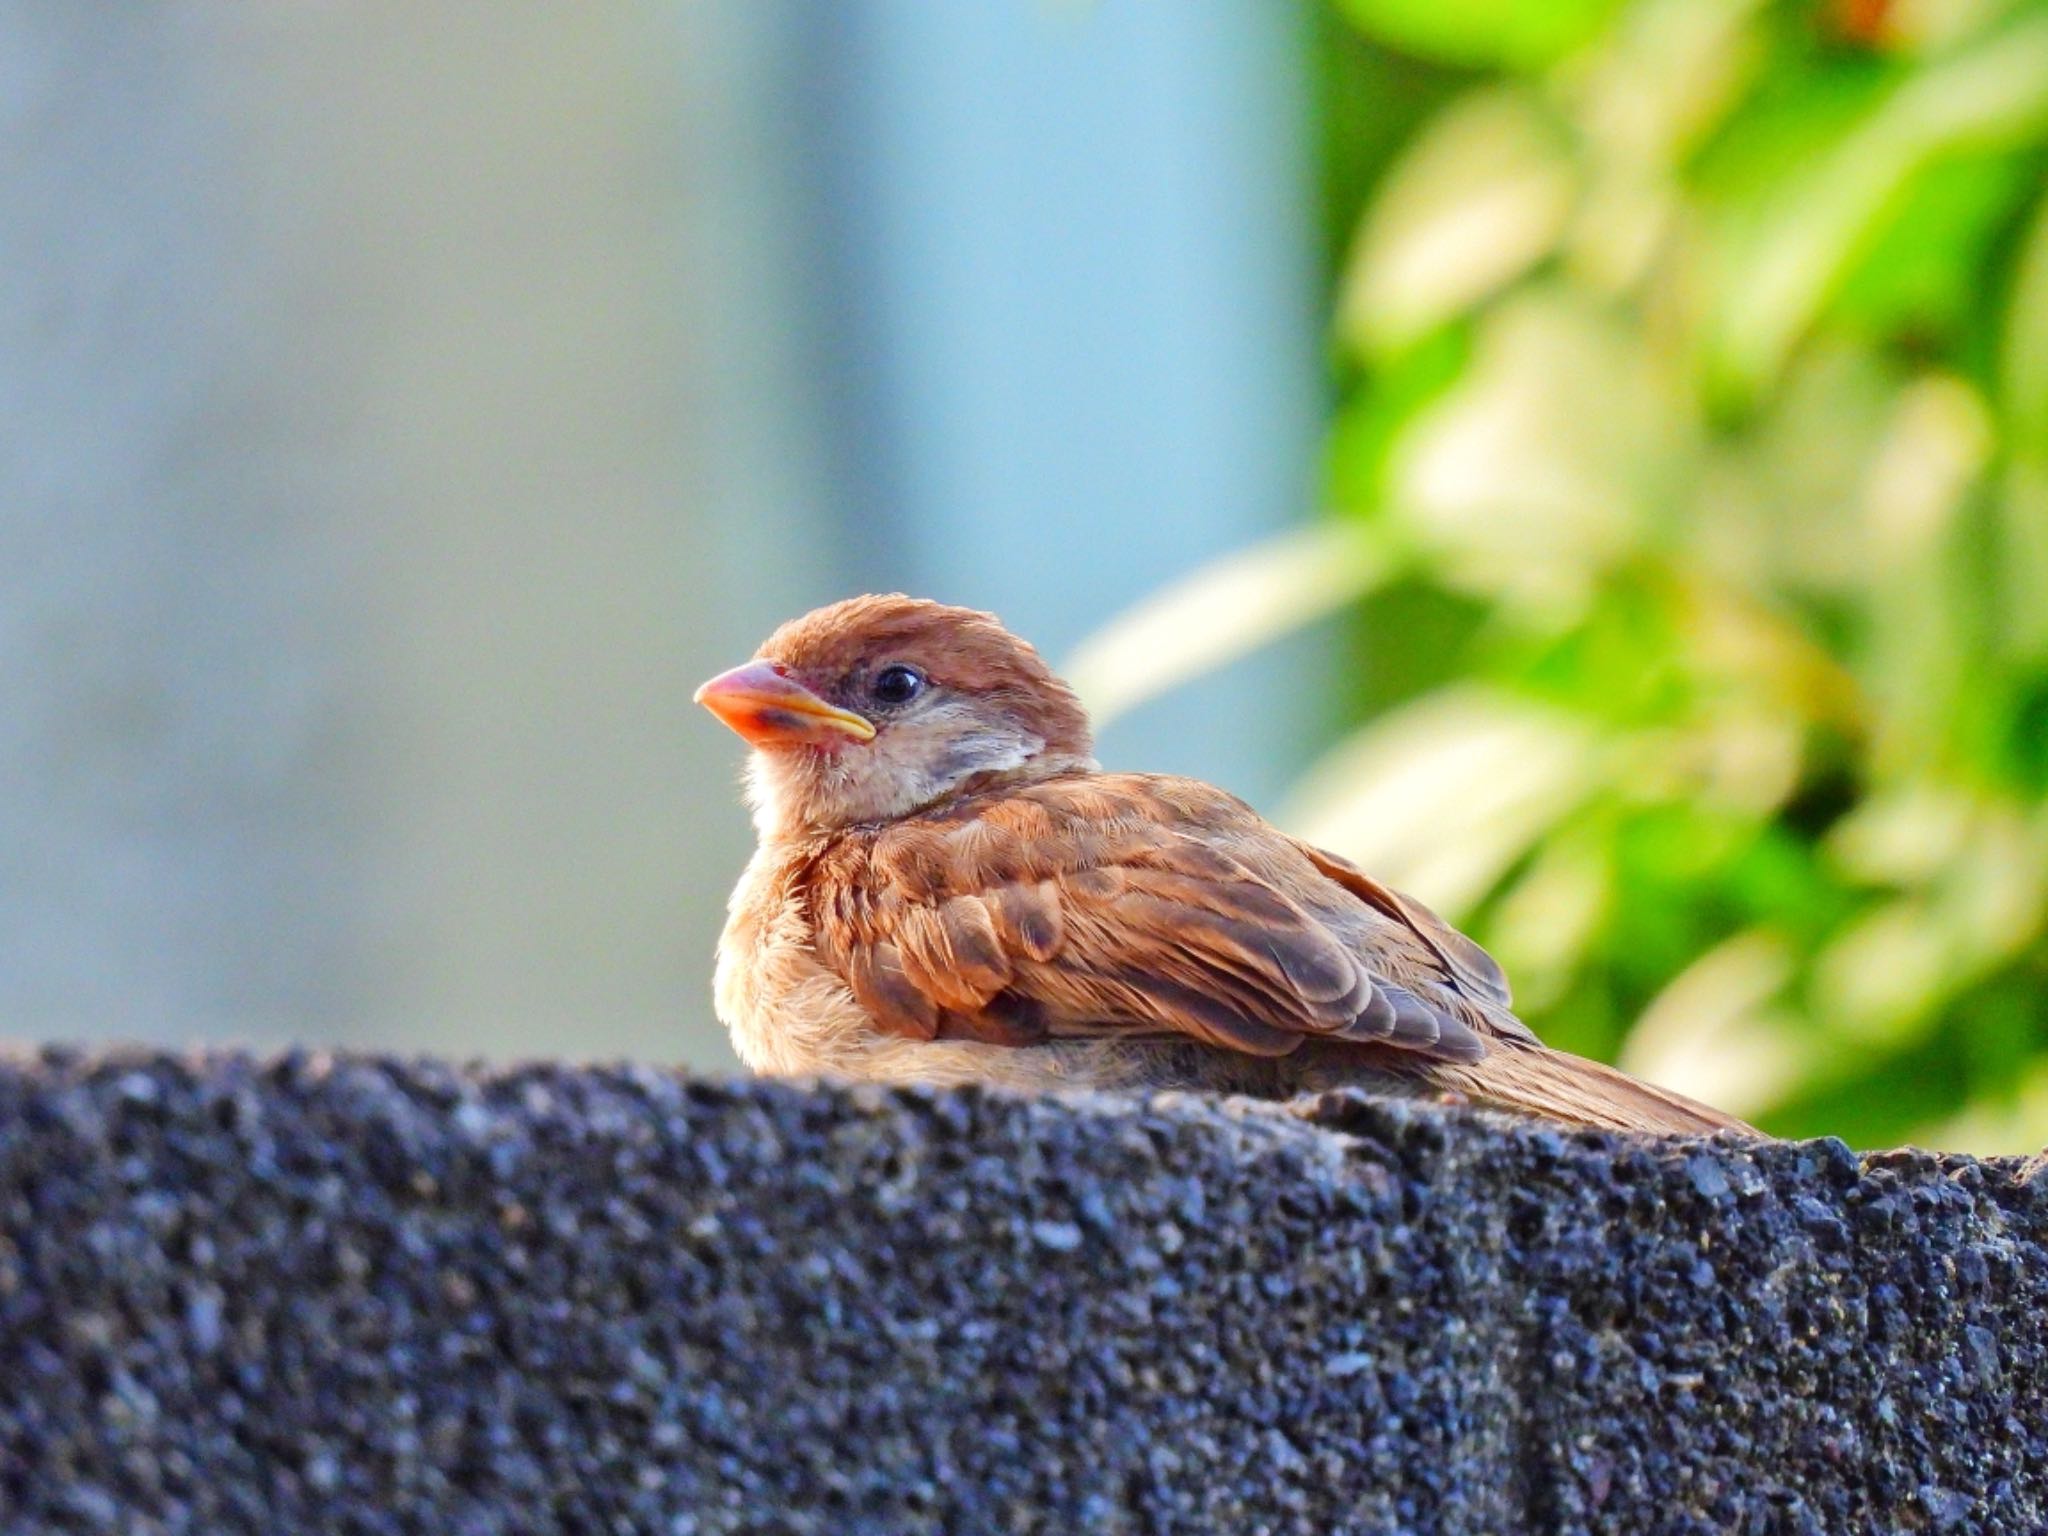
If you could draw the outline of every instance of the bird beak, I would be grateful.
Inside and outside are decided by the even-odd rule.
[[[871,740],[877,732],[873,724],[861,715],[833,706],[784,674],[774,663],[757,660],[721,673],[698,688],[693,698],[751,745],[758,747],[829,744]]]

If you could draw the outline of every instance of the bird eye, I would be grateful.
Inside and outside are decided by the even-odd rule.
[[[922,692],[926,684],[926,678],[918,669],[904,664],[892,664],[882,668],[875,676],[870,685],[869,692],[874,701],[887,706],[900,706],[913,700]]]

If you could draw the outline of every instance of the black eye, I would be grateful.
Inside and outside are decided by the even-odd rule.
[[[900,706],[913,700],[922,692],[926,684],[926,678],[918,669],[904,664],[889,664],[876,673],[869,687],[870,696],[878,703],[888,706]]]

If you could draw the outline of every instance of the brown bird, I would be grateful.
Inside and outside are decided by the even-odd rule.
[[[747,778],[760,843],[734,894],[718,954],[715,1003],[743,1061],[759,1072],[944,1083],[987,1081],[1018,1087],[1185,1087],[1277,1097],[1348,1084],[1409,1097],[1451,1097],[1581,1125],[1670,1132],[1753,1131],[1732,1117],[1613,1069],[1545,1047],[1512,1012],[1504,973],[1477,944],[1345,860],[1281,833],[1235,796],[1188,778],[1100,771],[1082,705],[1033,650],[984,613],[894,595],[856,597],[780,627],[750,662],[704,683],[695,697],[752,746]]]

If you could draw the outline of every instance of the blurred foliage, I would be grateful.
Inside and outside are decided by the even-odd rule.
[[[2048,6],[1983,0],[1634,0],[1332,0],[1323,52],[1326,187],[1333,225],[1333,328],[1340,382],[1325,522],[1164,593],[1087,646],[1074,673],[1096,706],[1112,713],[1311,618],[1342,612],[1359,647],[1349,708],[1365,725],[1313,770],[1284,820],[1463,919],[1516,977],[1519,1007],[1546,1038],[1695,1092],[1781,1131],[2019,1151],[2048,1140]]]

